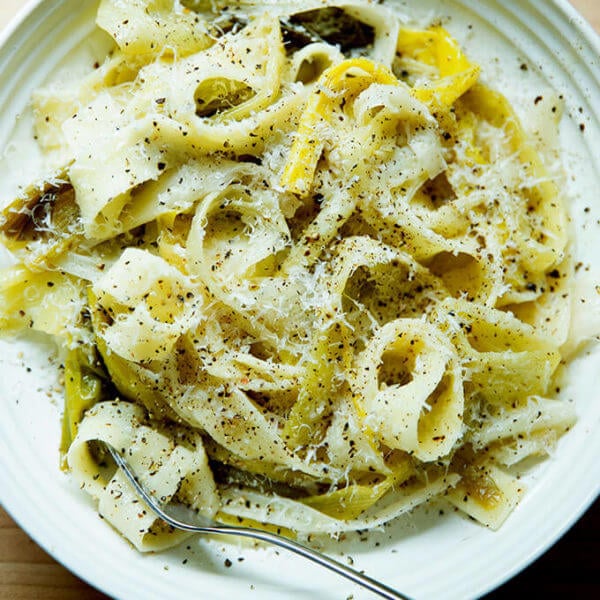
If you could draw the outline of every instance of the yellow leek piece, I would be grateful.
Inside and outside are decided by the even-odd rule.
[[[412,94],[419,100],[429,104],[437,102],[443,105],[450,106],[477,82],[480,70],[479,66],[469,61],[454,38],[443,27],[434,27],[427,30],[401,30],[399,36],[397,50],[403,55],[428,65],[437,67],[440,78],[430,86],[413,88]]]
[[[310,189],[316,167],[324,146],[324,141],[319,129],[319,124],[327,122],[335,107],[356,96],[374,83],[397,85],[399,81],[388,68],[365,58],[346,60],[324,71],[310,95],[301,117],[300,122],[281,180],[281,185],[289,191],[301,195],[306,195]]]

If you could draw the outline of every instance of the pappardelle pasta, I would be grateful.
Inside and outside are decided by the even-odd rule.
[[[31,329],[54,336],[63,352],[65,401],[61,449],[64,467],[98,503],[98,511],[142,552],[174,546],[187,534],[169,529],[140,507],[137,497],[97,442],[106,441],[122,451],[144,484],[165,502],[181,502],[214,519],[303,535],[375,528],[433,498],[443,498],[484,525],[498,529],[521,497],[524,488],[511,467],[529,457],[546,455],[575,419],[572,405],[555,397],[556,379],[569,326],[569,280],[567,214],[561,194],[506,98],[480,81],[480,71],[443,26],[416,27],[394,2],[313,0],[280,2],[151,0],[101,0],[96,22],[114,41],[112,52],[82,81],[39,89],[32,98],[36,135],[50,174],[3,209],[0,235],[16,262],[0,273],[0,328],[5,335]]]

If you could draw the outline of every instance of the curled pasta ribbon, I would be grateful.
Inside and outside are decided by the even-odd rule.
[[[356,369],[351,381],[356,407],[365,427],[369,428],[386,446],[413,454],[421,461],[431,461],[448,454],[462,434],[462,419],[464,400],[459,362],[454,348],[436,327],[417,319],[398,319],[386,324],[375,334],[357,360]]]
[[[413,94],[419,100],[427,103],[438,102],[444,105],[450,106],[477,82],[480,70],[479,66],[469,61],[454,38],[443,27],[434,27],[427,30],[401,30],[398,39],[397,51],[406,56],[435,67],[439,70],[439,79],[427,87],[413,87]]]
[[[308,193],[320,155],[323,149],[324,142],[319,132],[319,125],[327,122],[336,106],[354,97],[374,83],[397,85],[399,81],[388,68],[365,58],[346,60],[326,70],[319,79],[306,104],[300,122],[281,180],[281,185],[291,192],[301,195]]]
[[[183,428],[159,431],[147,423],[143,408],[129,402],[100,402],[89,410],[79,426],[77,435],[70,447],[67,458],[69,466],[79,484],[98,500],[100,513],[140,551],[156,551],[172,546],[188,534],[165,527],[141,501],[120,469],[101,466],[102,461],[92,452],[89,442],[107,442],[118,450],[126,449],[126,458],[147,489],[164,502],[170,502],[175,496],[209,518],[215,515],[219,502],[217,491],[200,435]]]
[[[328,302],[323,304],[328,310],[341,315],[350,329],[361,332],[364,340],[379,325],[401,317],[414,317],[427,310],[427,306],[438,298],[442,298],[446,293],[439,281],[429,271],[414,260],[410,255],[364,236],[347,237],[336,249],[336,254],[331,263],[331,272],[325,285],[328,292]]]
[[[290,79],[296,82],[301,81],[306,84],[314,83],[322,74],[326,69],[344,60],[344,55],[336,48],[324,43],[314,42],[297,51],[293,57],[289,74]]]
[[[56,91],[53,96],[44,98],[38,112],[44,107],[58,106],[65,121],[44,127],[44,138],[52,137],[57,129],[65,143],[56,150],[65,164],[72,163],[69,172],[86,235],[99,240],[107,239],[123,231],[125,227],[134,227],[141,198],[139,193],[197,154],[214,151],[233,151],[255,155],[260,152],[268,132],[302,106],[305,95],[287,90],[281,93],[282,71],[285,59],[278,20],[265,16],[252,22],[237,35],[225,37],[221,43],[177,60],[155,60],[131,75],[132,82],[101,88],[97,77],[86,82],[86,88],[65,102]],[[100,172],[95,166],[100,160],[105,168]]]
[[[253,195],[240,185],[231,185],[221,192],[210,194],[200,203],[195,214],[188,241],[191,269],[206,280],[224,281],[239,280],[259,263],[284,247],[289,238],[289,231],[283,215],[279,209],[276,197],[268,191],[257,192]]]

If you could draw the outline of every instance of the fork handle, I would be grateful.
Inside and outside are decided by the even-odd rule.
[[[344,577],[382,597],[391,600],[412,600],[407,596],[402,594],[386,585],[335,560],[295,541],[270,532],[252,529],[247,527],[213,524],[205,526],[194,525],[180,521],[164,512],[162,508],[155,498],[145,490],[143,485],[139,482],[123,457],[111,445],[105,444],[116,463],[123,471],[133,486],[148,505],[167,523],[175,528],[191,532],[212,534],[237,535],[270,543],[304,557]]]
[[[352,568],[295,541],[273,533],[259,530],[249,530],[245,527],[227,526],[220,526],[216,525],[206,529],[212,533],[232,534],[259,540],[273,544],[304,557],[348,579],[380,596],[389,600],[411,600],[409,597],[378,581]]]

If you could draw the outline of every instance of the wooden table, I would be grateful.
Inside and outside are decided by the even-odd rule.
[[[533,565],[489,596],[489,600],[497,600],[522,597],[564,597],[571,598],[600,597],[600,557],[598,539],[600,531],[600,502],[596,503],[578,524],[560,541]],[[99,600],[108,598],[73,575],[48,555],[19,528],[5,511],[0,506],[0,600],[31,600],[35,599],[54,600]],[[572,2],[600,33],[600,0],[572,0]],[[1,29],[25,2],[24,0],[0,0],[0,27]]]

